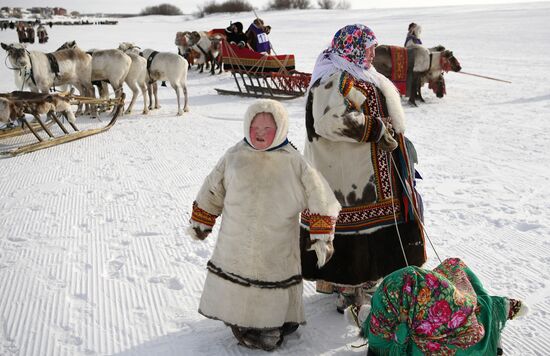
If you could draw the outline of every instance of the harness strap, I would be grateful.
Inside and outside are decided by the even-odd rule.
[[[440,65],[442,70],[446,72],[448,72],[452,69],[451,66],[450,60],[445,57],[446,56],[441,55],[440,58]]]
[[[54,73],[57,78],[58,76],[60,71],[58,62],[54,55],[51,53],[47,53],[46,55],[48,59],[52,72]]]
[[[159,52],[157,51],[153,51],[147,59],[147,71],[150,72],[150,69],[153,61],[155,57]]]
[[[157,51],[153,51],[149,56],[147,59],[147,71],[150,78],[150,69],[153,61],[155,57],[159,52]],[[140,56],[143,56],[143,52],[140,52]],[[155,81],[151,81],[152,84]]]
[[[33,69],[32,60],[30,53],[27,49],[26,51],[29,58],[30,66],[29,76],[31,79],[34,85],[37,86],[36,79],[35,81]],[[24,79],[23,83],[23,87],[24,87],[25,81]]]
[[[431,69],[432,64],[433,54],[434,53],[430,52],[429,57],[429,64],[428,71],[432,70]]]
[[[201,46],[197,44],[196,46],[198,47],[205,56],[206,61],[211,60],[211,54],[206,52]]]

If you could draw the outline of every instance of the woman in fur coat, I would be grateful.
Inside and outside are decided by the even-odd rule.
[[[288,121],[286,110],[276,101],[264,99],[257,101],[248,108],[244,122],[244,140],[239,142],[228,150],[205,180],[194,202],[189,232],[193,238],[202,240],[211,232],[217,217],[222,216],[218,239],[212,257],[207,266],[208,271],[198,312],[209,318],[219,320],[229,325],[240,344],[252,348],[272,350],[282,343],[283,336],[297,329],[298,325],[305,323],[302,299],[302,281],[300,261],[299,230],[299,213],[307,208],[314,217],[311,232],[310,249],[315,251],[320,266],[331,257],[335,220],[340,207],[325,179],[307,163],[298,151],[287,141]]]
[[[338,292],[337,309],[342,313],[346,306],[353,303],[362,304],[364,291],[374,286],[377,280],[394,271],[408,265],[422,266],[426,259],[423,235],[419,221],[422,211],[420,198],[414,187],[416,154],[411,142],[404,137],[405,127],[404,115],[399,95],[394,85],[371,66],[375,53],[376,37],[370,28],[360,24],[345,26],[335,34],[331,46],[318,57],[312,76],[306,108],[307,139],[304,154],[311,163],[327,180],[342,207],[336,225],[333,258],[322,268],[318,270],[316,256],[307,250],[311,232],[312,214],[306,210],[302,215],[301,241],[302,251],[302,269],[304,278],[317,280],[317,291],[325,293]]]

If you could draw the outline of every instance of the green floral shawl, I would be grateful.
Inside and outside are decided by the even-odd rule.
[[[368,340],[369,348],[379,355],[495,355],[499,337],[506,320],[506,298],[487,295],[480,282],[470,269],[459,259],[454,258],[446,260],[432,271],[412,266],[401,269],[386,277],[372,298],[372,309],[362,328],[364,335]]]

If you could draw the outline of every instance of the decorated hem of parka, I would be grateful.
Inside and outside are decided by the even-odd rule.
[[[193,204],[192,210],[192,214],[191,218],[192,220],[206,225],[212,227],[216,224],[215,223],[217,216],[213,214],[211,214],[204,210],[199,207],[196,201],[194,201]]]

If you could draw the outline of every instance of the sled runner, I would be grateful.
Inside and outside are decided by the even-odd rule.
[[[0,129],[0,156],[14,156],[32,152],[64,143],[73,141],[109,130],[115,123],[124,105],[124,93],[121,97],[114,99],[98,99],[67,94],[47,94],[17,91],[10,93],[0,94],[0,105],[3,115],[0,119],[5,123],[5,127]],[[99,119],[85,118],[79,119],[79,124],[82,128],[78,127],[71,109],[72,105],[100,105],[114,107],[113,116],[107,124],[103,123]],[[61,120],[58,116],[59,111],[65,120]]]
[[[264,53],[259,53],[247,48],[241,48],[234,44],[229,44],[225,39],[222,43],[222,53],[224,68],[231,72],[237,86],[238,90],[215,89],[219,94],[226,95],[236,95],[248,97],[262,97],[280,100],[286,100],[295,98],[305,94],[312,74],[299,72],[295,70],[295,60],[294,55],[268,55]]]

